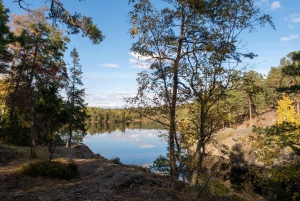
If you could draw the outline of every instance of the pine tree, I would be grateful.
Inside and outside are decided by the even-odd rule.
[[[5,8],[3,4],[2,0],[0,0],[0,73],[4,73],[5,72],[7,67],[7,63],[12,59],[12,56],[8,50],[7,52],[7,45],[14,41],[15,39],[15,38],[12,32],[11,33],[7,24],[9,16],[8,15],[9,9]]]
[[[79,63],[79,55],[76,49],[77,48],[74,48],[71,53],[72,63],[72,65],[70,69],[70,76],[69,85],[66,90],[68,97],[67,105],[68,109],[68,114],[69,116],[67,125],[68,129],[68,140],[66,146],[70,148],[72,139],[75,137],[82,139],[86,131],[85,126],[85,120],[88,116],[87,111],[87,106],[84,102],[84,97],[85,93],[84,89],[79,89],[78,86],[83,86],[83,84],[81,78],[82,73],[81,68],[82,68],[80,64]],[[79,134],[81,133],[82,135]]]
[[[45,87],[39,89],[41,96],[35,106],[35,113],[40,121],[39,122],[39,130],[42,135],[42,139],[43,143],[47,145],[49,153],[49,161],[51,162],[53,154],[55,150],[57,142],[60,140],[59,131],[65,123],[66,115],[65,109],[62,98],[59,94],[58,87],[55,82],[51,82]]]

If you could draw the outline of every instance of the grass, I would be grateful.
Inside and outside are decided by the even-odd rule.
[[[2,157],[3,162],[6,160],[14,158],[17,159],[31,159],[31,149],[30,147],[22,146],[17,146],[5,144],[1,141],[0,142],[0,146],[11,153],[11,157],[4,159]],[[37,156],[37,158],[45,160],[48,159],[49,155],[49,154],[46,148],[41,146],[37,146],[36,150]]]
[[[250,132],[248,133],[243,136],[238,138],[238,140],[243,141],[241,142],[246,142],[248,138],[252,135],[252,132]]]
[[[137,165],[131,164],[133,165],[125,165],[126,167],[130,169],[136,171],[140,171],[145,172],[148,173],[146,172],[151,172],[149,169],[149,168],[141,166],[142,165]]]
[[[231,131],[228,132],[228,137],[231,137],[233,134],[233,132]]]

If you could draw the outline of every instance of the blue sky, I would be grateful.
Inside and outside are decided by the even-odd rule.
[[[115,108],[124,106],[123,98],[135,95],[137,87],[136,80],[137,73],[143,70],[139,65],[136,65],[136,57],[130,53],[130,49],[133,42],[129,35],[128,31],[130,27],[128,20],[128,13],[132,8],[132,4],[128,5],[128,0],[85,0],[80,2],[76,0],[62,0],[66,8],[72,13],[76,11],[93,18],[93,20],[103,32],[105,36],[104,41],[98,45],[93,45],[88,38],[82,38],[80,34],[70,36],[71,41],[68,45],[68,49],[65,56],[66,61],[70,61],[70,52],[75,46],[78,51],[83,72],[83,81],[86,92],[86,101],[89,106],[108,108]],[[258,0],[254,3],[260,8],[262,13],[270,14],[276,27],[276,31],[267,26],[251,33],[245,32],[241,34],[240,38],[245,45],[246,50],[259,55],[249,62],[254,70],[266,75],[272,66],[278,66],[280,59],[285,56],[290,52],[300,50],[300,0],[282,0],[278,1],[266,0]],[[10,9],[12,13],[24,13],[13,0],[3,0],[4,5]],[[45,0],[26,0],[26,2],[34,4],[31,8],[38,7],[44,5]],[[161,0],[152,0],[153,4],[161,3]]]

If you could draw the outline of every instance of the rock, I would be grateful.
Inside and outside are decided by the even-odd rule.
[[[93,154],[94,154],[87,145],[86,145],[82,143],[79,143],[75,145],[71,148],[75,149],[79,149],[84,151],[89,152]]]
[[[71,148],[75,150],[77,150],[73,153],[72,158],[87,159],[91,159],[95,158],[95,156],[93,152],[92,152],[88,146],[82,143],[79,143],[75,145]]]

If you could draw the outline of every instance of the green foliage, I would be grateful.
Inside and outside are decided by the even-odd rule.
[[[258,136],[257,143],[255,146],[258,152],[262,150],[266,150],[264,152],[271,154],[272,152],[274,157],[274,154],[278,155],[282,152],[284,148],[288,148],[296,154],[300,156],[300,146],[299,142],[300,136],[300,125],[294,122],[287,122],[285,121],[280,124],[276,124],[270,127],[263,128],[261,127],[255,128],[254,127],[253,132],[259,132],[260,135]],[[273,158],[266,158],[262,157],[260,161],[264,161],[268,160]],[[260,153],[256,156],[260,158]]]
[[[156,158],[156,159],[153,163],[153,165],[149,167],[152,170],[157,171],[163,173],[168,173],[170,170],[170,164],[169,159],[161,155]]]
[[[210,190],[211,194],[221,196],[226,196],[230,197],[233,193],[232,191],[219,181],[215,179],[214,179],[209,182],[208,186]]]
[[[3,73],[5,69],[6,66],[4,61],[9,61],[10,56],[8,51],[6,45],[10,43],[13,36],[13,35],[14,34],[10,33],[9,28],[6,24],[8,21],[8,14],[9,10],[8,9],[4,7],[2,0],[0,0],[0,72]],[[7,36],[8,34],[8,38]]]
[[[127,101],[133,107],[145,109],[144,115],[155,121],[163,123],[160,119],[152,119],[153,115],[160,116],[170,121],[166,124],[169,128],[170,174],[174,177],[175,167],[175,140],[179,153],[180,149],[178,139],[182,139],[180,135],[177,136],[176,125],[179,121],[176,116],[178,107],[188,102],[194,102],[190,113],[194,115],[192,121],[197,147],[195,155],[197,162],[191,169],[198,169],[205,154],[205,145],[216,130],[220,129],[224,112],[219,110],[219,103],[221,99],[232,84],[232,75],[236,67],[241,63],[243,58],[252,58],[257,56],[253,53],[240,53],[238,35],[246,29],[250,31],[255,29],[257,24],[263,25],[268,24],[274,27],[269,15],[260,15],[260,10],[255,7],[252,0],[226,1],[186,1],[170,0],[168,7],[161,9],[156,8],[149,0],[140,0],[135,2],[134,9],[129,14],[132,26],[130,33],[133,38],[137,37],[132,46],[131,51],[148,58],[150,70],[139,73],[137,80],[138,84],[138,94]],[[252,87],[255,80],[250,80],[246,92],[251,95],[257,92],[258,87]],[[257,104],[265,101],[258,100]],[[244,84],[249,79],[244,79]]]
[[[290,59],[289,65],[285,65],[282,70],[283,74],[286,75],[293,77],[297,77],[300,76],[300,53],[299,51],[295,51],[288,54],[288,58]],[[298,81],[294,80],[293,81],[291,84],[293,85],[297,83],[292,83]]]
[[[63,162],[59,161],[55,161],[51,162],[47,161],[38,161],[31,163],[27,164],[22,167],[22,172],[27,175],[34,177],[48,177],[60,179],[65,180],[70,180],[70,179],[79,177],[79,172],[77,166],[74,162],[68,163]]]
[[[283,84],[279,87],[276,89],[280,92],[283,92],[287,94],[289,94],[289,96],[295,100],[296,110],[297,115],[299,115],[300,114],[299,97],[299,93],[300,87],[299,83],[300,75],[300,51],[295,51],[297,52],[292,52],[287,55],[287,58],[284,59],[284,63],[282,67],[282,75],[288,79],[288,81],[284,84]]]
[[[110,161],[116,164],[122,164],[122,163],[119,157],[115,157],[111,159],[110,160]]]
[[[87,106],[84,102],[85,89],[79,89],[78,86],[83,86],[82,79],[82,73],[81,66],[79,63],[79,55],[75,47],[71,52],[72,64],[70,71],[70,75],[69,84],[66,89],[66,92],[68,96],[68,99],[66,103],[66,114],[67,112],[66,128],[68,135],[68,147],[71,148],[71,142],[75,139],[82,140],[86,132],[86,119],[89,117],[87,113]]]
[[[254,128],[252,132],[256,132],[260,135],[256,138],[256,142],[253,147],[257,160],[264,164],[263,168],[251,167],[248,176],[248,180],[258,192],[264,195],[271,200],[299,200],[300,196],[299,194],[300,176],[300,165],[298,159],[300,155],[300,146],[299,142],[300,136],[300,127],[298,123],[294,121],[283,121],[270,127],[262,128],[263,127]],[[280,103],[278,107],[283,106]]]
[[[141,120],[141,116],[140,113],[142,112],[141,110],[135,111],[127,109],[108,109],[92,107],[90,107],[87,109],[89,117],[88,122],[89,123],[102,123],[100,124],[109,123],[117,123],[135,121],[139,121]]]
[[[63,100],[58,93],[58,87],[54,83],[50,83],[46,88],[40,88],[41,97],[37,103],[35,107],[35,111],[38,118],[40,122],[38,128],[38,130],[42,133],[43,137],[48,148],[50,154],[49,159],[50,162],[52,159],[52,153],[54,152],[56,143],[61,140],[61,139],[58,133],[60,129],[66,122],[66,110],[63,104]]]
[[[300,164],[294,164],[293,163],[286,165],[277,167],[273,167],[269,169],[260,168],[254,167],[249,168],[249,172],[247,174],[247,182],[250,182],[254,190],[262,195],[269,200],[299,200],[300,196],[299,191],[300,193]]]
[[[93,44],[98,44],[104,39],[104,35],[102,34],[101,30],[99,30],[96,24],[94,24],[91,17],[81,15],[80,13],[76,12],[72,14],[64,7],[60,0],[52,0],[49,6],[49,19],[53,19],[55,24],[58,22],[61,22],[67,25],[68,30],[69,34],[77,34],[81,31],[82,32],[82,36],[86,36],[89,37]],[[25,0],[16,0],[13,2],[18,2],[19,6],[24,9],[28,11],[28,7],[24,7],[23,3],[27,1]]]
[[[30,141],[30,128],[22,126],[21,119],[20,121],[20,116],[16,113],[13,117],[13,121],[12,121],[8,123],[8,114],[1,115],[0,130],[0,137],[4,142],[15,145],[22,146],[29,146],[31,142]]]
[[[30,141],[33,149],[35,147],[38,133],[36,129],[41,128],[40,121],[37,117],[37,111],[35,106],[41,97],[41,93],[38,89],[46,88],[49,83],[54,83],[61,88],[66,84],[67,78],[65,64],[62,59],[66,48],[66,43],[70,40],[64,36],[62,31],[47,23],[47,19],[45,16],[45,8],[40,8],[29,13],[21,15],[14,16],[12,20],[12,29],[15,35],[25,38],[24,44],[18,40],[10,45],[10,52],[15,55],[12,60],[8,64],[10,68],[9,73],[4,76],[2,81],[5,83],[5,92],[1,97],[4,101],[3,114],[7,115],[7,118],[1,118],[3,124],[3,128],[7,128],[6,132],[17,138],[24,139],[23,136],[29,137],[23,131],[30,132],[29,139],[23,142]]]

